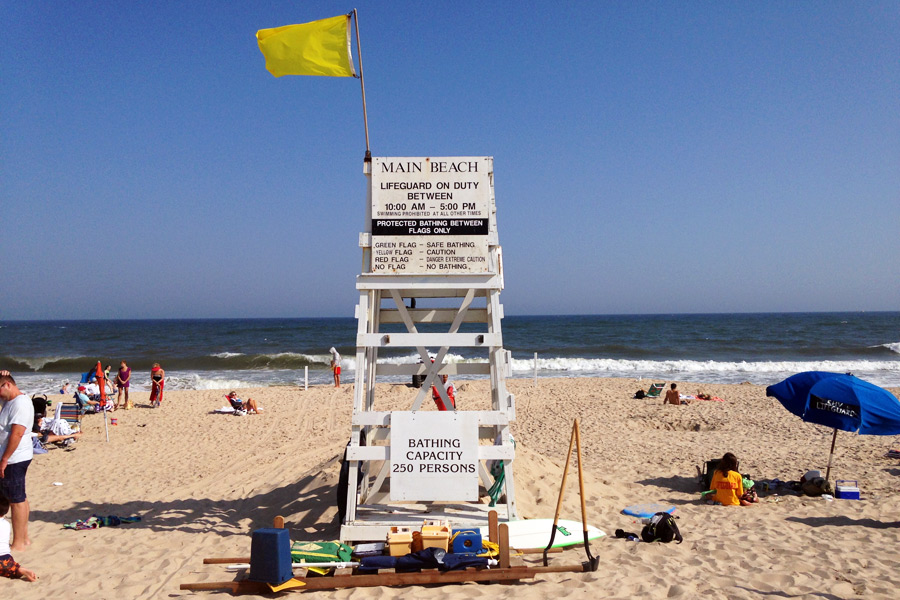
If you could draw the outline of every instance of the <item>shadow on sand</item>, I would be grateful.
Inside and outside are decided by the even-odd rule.
[[[31,510],[30,520],[57,524],[61,527],[66,523],[88,518],[92,515],[141,516],[142,521],[120,526],[124,528],[146,528],[156,531],[178,531],[226,536],[233,535],[238,522],[251,518],[250,530],[271,526],[275,516],[284,516],[287,528],[299,532],[295,539],[337,539],[341,532],[336,516],[336,484],[327,482],[322,472],[331,468],[338,461],[336,457],[312,470],[312,473],[291,484],[244,498],[217,500],[202,498],[175,499],[169,502],[130,501],[119,503],[93,503],[89,501],[79,501],[66,510],[54,511]],[[332,518],[324,520],[328,512],[333,513]],[[221,527],[222,523],[230,523],[233,527]]]

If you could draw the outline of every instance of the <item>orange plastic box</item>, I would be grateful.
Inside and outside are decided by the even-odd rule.
[[[403,527],[392,527],[387,535],[387,542],[390,556],[403,556],[411,552],[412,532],[409,528]]]
[[[439,520],[426,520],[423,524],[421,531],[422,544],[423,548],[440,548],[446,551],[448,550],[450,535],[450,529],[447,523]]]

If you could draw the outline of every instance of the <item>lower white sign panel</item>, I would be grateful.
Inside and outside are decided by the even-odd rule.
[[[451,412],[403,412],[391,412],[391,472],[390,495],[392,501],[410,500],[415,501],[474,501],[478,499],[478,414]]]

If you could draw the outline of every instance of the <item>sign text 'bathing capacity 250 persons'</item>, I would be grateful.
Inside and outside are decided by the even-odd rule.
[[[372,273],[418,274],[481,273],[489,271],[488,237],[491,202],[492,157],[375,157],[372,164]]]

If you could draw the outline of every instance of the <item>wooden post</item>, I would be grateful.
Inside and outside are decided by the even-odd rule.
[[[499,567],[503,569],[509,568],[510,564],[509,528],[507,524],[504,523],[499,526]]]
[[[489,534],[488,538],[491,543],[499,544],[499,530],[498,515],[497,511],[490,511],[488,517],[488,528]]]

